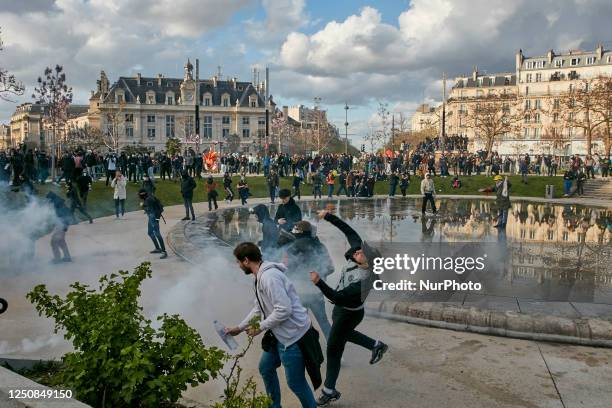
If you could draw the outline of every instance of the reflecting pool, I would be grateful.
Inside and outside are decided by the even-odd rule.
[[[612,210],[569,205],[513,201],[505,233],[494,228],[496,212],[494,200],[443,199],[438,201],[439,216],[422,216],[420,212],[421,200],[412,198],[381,199],[327,200],[299,202],[304,218],[314,223],[319,237],[328,248],[338,271],[344,262],[343,255],[348,246],[342,234],[328,223],[317,220],[317,212],[322,209],[330,209],[356,229],[365,240],[375,242],[411,243],[466,242],[502,243],[505,267],[495,273],[495,295],[508,296],[539,301],[561,301],[612,304],[612,267],[611,262]],[[224,210],[211,225],[211,232],[230,245],[243,241],[257,241],[261,239],[261,227],[246,208]],[[273,218],[277,207],[271,204],[270,211]],[[330,280],[337,279],[337,272]]]

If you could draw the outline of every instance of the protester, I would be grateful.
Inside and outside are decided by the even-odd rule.
[[[496,192],[496,205],[498,213],[497,223],[494,227],[496,228],[505,229],[507,222],[509,209],[511,208],[511,204],[509,196],[509,190],[511,186],[507,178],[497,174],[494,178],[495,184],[491,187],[479,189],[480,192]]]
[[[255,215],[258,223],[262,224],[262,240],[258,242],[258,244],[262,252],[267,259],[277,258],[276,248],[278,248],[279,234],[279,229],[277,223],[271,219],[268,207],[263,204],[258,204],[249,211]]]
[[[300,186],[303,180],[297,172],[298,171],[294,171],[293,176],[292,185],[293,193],[293,197],[298,197],[298,200],[301,199],[301,195]]]
[[[248,183],[246,181],[245,176],[240,176],[240,178],[239,182],[237,186],[238,193],[241,199],[241,203],[242,205],[246,205],[247,204],[247,200],[250,194],[249,189]]]
[[[121,217],[123,217],[125,213],[125,203],[127,195],[126,188],[127,184],[127,180],[119,170],[115,171],[115,176],[111,183],[111,186],[114,190],[113,196],[115,205],[115,211],[117,220],[121,213]]]
[[[88,195],[92,185],[93,181],[90,175],[86,172],[81,172],[81,174],[76,178],[76,182],[79,194],[84,208],[87,209],[87,205]]]
[[[193,177],[189,175],[187,170],[182,171],[181,190],[181,194],[183,198],[184,205],[186,213],[185,217],[181,220],[185,221],[190,219],[189,216],[191,212],[191,221],[195,220],[195,216],[193,204],[193,192],[197,185]]]
[[[65,201],[52,192],[48,192],[46,196],[47,201],[53,206],[57,218],[52,233],[50,242],[53,255],[52,263],[68,262],[72,262],[72,259],[65,240],[65,236],[70,224],[72,216],[69,209],[65,205]]]
[[[410,174],[408,173],[403,173],[401,177],[400,184],[400,190],[403,197],[406,197],[407,190],[409,186],[410,182]]]
[[[73,185],[71,181],[67,181],[66,186],[67,186],[67,190],[66,194],[68,199],[70,200],[70,212],[73,218],[76,209],[77,210],[88,219],[90,224],[94,222],[92,218],[82,205],[78,195],[77,189]]]
[[[279,191],[279,197],[283,203],[278,208],[274,219],[280,226],[280,228],[286,231],[291,231],[295,223],[302,220],[302,214],[300,209],[291,196],[291,192],[287,189],[283,189]]]
[[[164,259],[168,257],[160,230],[159,225],[159,221],[162,216],[163,210],[163,206],[157,197],[152,194],[148,193],[145,189],[141,189],[138,194],[143,201],[142,205],[145,213],[148,219],[148,234],[154,244],[155,249],[149,252],[153,254],[161,253],[162,255],[159,259]]]
[[[420,190],[423,197],[422,202],[422,214],[425,214],[428,202],[430,202],[433,213],[436,215],[437,211],[435,203],[435,198],[436,194],[434,182],[429,173],[427,173],[424,178],[421,182]]]
[[[218,192],[216,191],[217,185],[218,184],[214,181],[213,176],[209,176],[207,180],[206,186],[207,190],[207,195],[209,211],[212,211],[212,205],[214,202],[214,207],[216,211],[218,208],[217,200]]]
[[[380,256],[379,252],[363,241],[357,232],[339,218],[324,209],[319,213],[319,217],[329,222],[345,234],[351,248],[344,254],[348,264],[343,268],[338,285],[335,289],[330,288],[316,271],[310,272],[311,280],[334,305],[332,316],[332,325],[327,345],[327,371],[322,393],[317,402],[320,407],[340,398],[341,394],[336,389],[336,383],[339,375],[342,356],[347,342],[351,342],[372,351],[370,364],[374,364],[381,360],[388,347],[385,343],[371,338],[355,330],[364,317],[364,302],[371,288],[375,276],[371,270],[375,258]]]
[[[291,231],[295,238],[292,242],[288,244],[286,249],[287,259],[287,273],[294,285],[302,303],[305,307],[311,310],[321,329],[326,339],[328,339],[331,328],[329,321],[326,314],[324,298],[323,294],[310,282],[309,273],[314,270],[321,272],[322,280],[334,272],[334,266],[328,251],[326,247],[322,244],[318,237],[314,236],[312,225],[307,221],[300,221],[296,223]]]
[[[266,392],[272,399],[272,408],[281,408],[281,391],[276,368],[283,364],[289,387],[299,400],[303,408],[316,408],[314,395],[306,379],[305,368],[315,366],[314,370],[307,370],[312,380],[316,375],[317,367],[322,363],[322,356],[312,358],[308,356],[318,354],[316,348],[320,348],[318,341],[318,333],[313,329],[307,311],[301,303],[293,285],[285,274],[287,268],[282,264],[263,261],[260,250],[254,243],[240,243],[234,250],[234,255],[240,267],[245,274],[254,276],[255,299],[253,308],[243,321],[236,327],[226,329],[227,334],[235,336],[246,330],[248,335],[253,337],[265,332],[262,342],[263,351],[259,365],[259,370],[264,382]],[[319,380],[313,379],[315,389],[319,387],[320,377],[319,371]],[[262,319],[257,326],[252,324],[254,318]]]
[[[234,197],[234,193],[231,187],[232,183],[232,179],[227,171],[224,175],[223,184],[224,190],[226,194],[225,199],[225,201],[230,203],[232,202]]]
[[[279,188],[279,184],[280,182],[279,177],[275,170],[271,169],[268,174],[267,178],[267,182],[269,194],[271,202],[272,203],[274,203],[276,195],[277,195],[277,191]]]

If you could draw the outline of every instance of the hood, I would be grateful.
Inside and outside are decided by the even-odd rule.
[[[287,268],[284,264],[280,263],[264,261],[261,266],[259,272],[259,274],[267,270],[273,269],[277,269],[284,273],[286,273]]]
[[[266,205],[262,204],[258,204],[252,209],[253,213],[257,216],[259,222],[262,222],[266,220],[271,220],[268,207]]]

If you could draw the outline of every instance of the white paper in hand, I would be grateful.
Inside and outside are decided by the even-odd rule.
[[[225,329],[226,329],[225,325],[224,325],[216,320],[214,322],[214,326],[216,331],[223,341],[231,351],[237,349],[238,345],[236,341],[232,336],[225,333]]]

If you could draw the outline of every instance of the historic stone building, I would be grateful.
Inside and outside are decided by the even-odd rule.
[[[10,129],[10,125],[0,124],[0,151],[5,150],[6,150],[11,147]]]
[[[468,111],[474,108],[476,104],[486,103],[486,98],[492,95],[504,95],[512,109],[512,114],[528,112],[516,127],[517,131],[509,133],[498,139],[492,148],[502,154],[533,153],[531,154],[550,153],[565,155],[586,153],[585,135],[581,129],[572,127],[562,123],[552,112],[559,96],[580,85],[581,81],[595,78],[602,75],[612,76],[612,51],[606,50],[600,45],[593,51],[573,51],[557,55],[552,49],[544,56],[527,57],[520,50],[515,57],[515,72],[489,74],[481,73],[475,67],[471,75],[457,77],[447,100],[446,109],[447,134],[467,135],[472,148],[483,148],[484,144],[469,126],[467,121]],[[560,148],[554,148],[548,140],[542,137],[545,133],[550,132],[552,128],[564,133],[568,141]],[[593,151],[603,153],[603,142],[593,141]]]
[[[192,65],[188,60],[183,78],[166,78],[160,74],[156,77],[144,77],[138,74],[134,77],[120,77],[112,86],[103,70],[97,83],[97,90],[89,97],[89,123],[115,138],[119,149],[129,145],[139,145],[155,151],[164,151],[168,138],[178,138],[186,145],[202,150],[212,147],[217,151],[232,152],[257,152],[265,148],[266,115],[265,92],[266,83],[241,82],[234,78],[224,80],[216,76],[209,79],[201,79],[196,83]],[[196,98],[199,99],[200,128],[196,130]],[[274,106],[271,102],[270,113],[274,113]]]
[[[49,124],[44,123],[44,114],[46,106],[34,103],[25,103],[17,106],[16,111],[12,114],[10,122],[10,136],[9,147],[15,147],[25,143],[28,147],[46,150],[50,149],[53,143],[52,136]],[[66,129],[69,123],[77,118],[82,117],[87,113],[89,106],[85,105],[70,105],[67,110],[68,119]],[[61,144],[66,132],[64,128],[59,128],[56,133],[56,144],[61,150]]]

